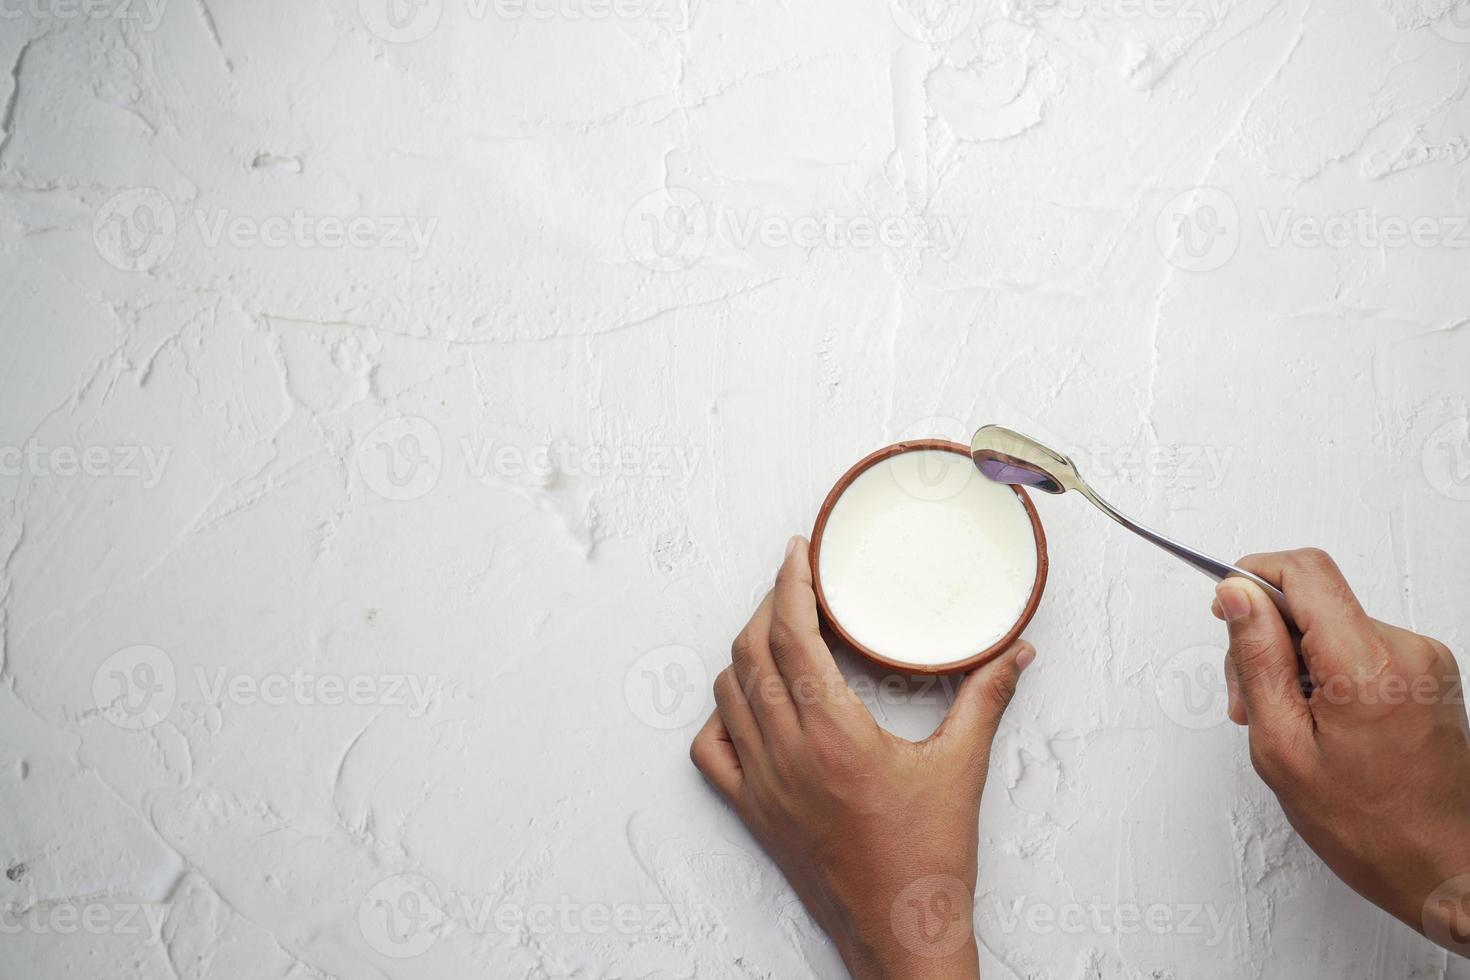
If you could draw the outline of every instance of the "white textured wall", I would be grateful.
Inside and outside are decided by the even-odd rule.
[[[390,22],[388,0],[89,0],[5,0],[0,23],[0,464],[0,905],[0,974],[31,978],[838,977],[842,971],[775,871],[687,764],[687,745],[733,636],[841,469],[881,443],[1002,421],[1067,446],[1117,505],[1218,554],[1316,543],[1334,551],[1373,612],[1465,648],[1470,496],[1467,383],[1470,366],[1470,6],[1439,0],[1090,0],[932,5],[928,21],[877,0],[427,0]],[[1296,839],[1248,765],[1243,734],[1224,722],[1210,584],[1069,498],[1038,501],[1053,547],[1050,588],[1029,634],[1041,654],[1004,726],[985,803],[979,927],[988,978],[1439,978],[1445,956],[1346,891]],[[875,697],[884,725],[921,736],[943,711],[934,691],[891,688]]]

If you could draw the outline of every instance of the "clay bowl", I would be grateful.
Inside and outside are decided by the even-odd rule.
[[[1028,600],[1012,627],[995,643],[960,660],[937,665],[907,663],[881,654],[858,641],[831,612],[822,583],[820,560],[822,541],[830,515],[838,500],[858,476],[876,464],[898,454],[922,450],[938,450],[959,454],[969,466],[970,447],[946,440],[926,439],[895,443],[869,454],[846,471],[833,487],[822,504],[810,540],[810,560],[816,596],[823,622],[850,647],[871,662],[883,667],[911,674],[926,675],[956,674],[970,671],[1006,650],[1018,638],[1035,614],[1044,591],[1048,570],[1048,556],[1044,531],[1034,505],[1024,490],[1018,486],[1010,487],[1021,502],[1029,518],[1036,550],[1036,572]],[[974,479],[986,479],[976,470]]]

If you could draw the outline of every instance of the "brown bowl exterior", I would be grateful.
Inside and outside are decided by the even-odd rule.
[[[995,644],[960,661],[938,665],[911,664],[886,657],[858,642],[842,625],[832,613],[823,588],[820,570],[820,554],[822,538],[831,512],[839,498],[859,475],[878,462],[901,453],[923,450],[949,451],[970,458],[970,448],[958,443],[936,439],[901,441],[873,452],[851,467],[836,483],[823,502],[811,536],[809,555],[815,591],[822,619],[847,645],[870,661],[880,666],[918,675],[937,675],[963,673],[972,670],[1008,649],[1026,628],[1038,608],[1046,583],[1049,561],[1044,531],[1035,507],[1026,492],[1020,486],[1011,486],[1024,507],[1031,523],[1036,548],[1037,568],[1030,596],[1020,616],[1011,629]]]

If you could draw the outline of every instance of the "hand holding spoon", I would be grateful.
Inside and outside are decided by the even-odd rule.
[[[1289,626],[1293,623],[1283,593],[1273,585],[1254,573],[1211,557],[1166,537],[1121,514],[1095,492],[1083,479],[1069,458],[1014,430],[995,425],[985,425],[973,437],[971,451],[973,461],[982,474],[996,482],[1028,486],[1052,494],[1060,494],[1075,489],[1116,522],[1186,562],[1217,581],[1231,576],[1251,580],[1270,596]]]

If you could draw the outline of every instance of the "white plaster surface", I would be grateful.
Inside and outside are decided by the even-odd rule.
[[[4,0],[0,28],[0,816],[0,976],[26,978],[780,978],[842,974],[778,874],[686,761],[732,638],[836,476],[864,453],[901,436],[958,436],[997,420],[1068,447],[1118,507],[1220,554],[1314,544],[1333,550],[1372,612],[1466,648],[1470,338],[1470,6],[1450,0],[958,0],[917,11],[910,0],[431,0],[390,8],[387,0]],[[1224,715],[1209,583],[1069,498],[1044,498],[1051,585],[1028,634],[1041,653],[1003,727],[984,804],[978,923],[987,978],[1425,978],[1457,975],[1445,955],[1352,895],[1294,838]],[[869,687],[882,723],[922,736],[943,712],[941,691]]]

